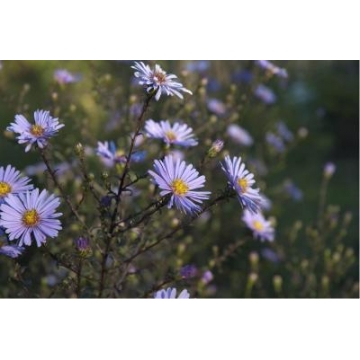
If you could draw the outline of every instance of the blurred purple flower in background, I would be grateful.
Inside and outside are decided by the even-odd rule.
[[[54,80],[60,84],[64,84],[75,83],[81,80],[81,75],[79,74],[74,74],[65,69],[58,69],[54,71]]]
[[[252,145],[253,143],[253,139],[248,131],[236,124],[230,124],[227,128],[227,133],[230,138],[240,145],[245,146],[247,147]]]
[[[281,137],[278,136],[271,132],[267,132],[265,136],[266,142],[275,150],[279,153],[283,153],[284,152],[286,148],[284,143]]]
[[[257,86],[254,92],[255,96],[257,97],[265,103],[265,104],[269,105],[273,104],[277,101],[277,97],[273,91],[269,88],[264,85],[261,84]]]
[[[196,266],[192,264],[190,264],[183,266],[180,270],[180,276],[184,279],[188,279],[192,278],[196,276],[198,272],[198,270]]]
[[[288,78],[288,74],[286,69],[278,67],[271,62],[267,60],[258,60],[254,62],[261,68],[269,72],[270,74],[275,75],[281,78]]]
[[[301,190],[290,180],[285,180],[283,186],[283,188],[288,195],[294,200],[297,201],[301,201],[303,197],[303,194]]]
[[[208,110],[219,116],[222,116],[226,114],[227,110],[226,105],[221,101],[215,98],[211,98],[206,101]]]

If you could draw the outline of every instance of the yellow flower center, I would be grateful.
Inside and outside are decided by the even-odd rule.
[[[24,214],[22,218],[22,222],[23,222],[25,226],[32,227],[38,224],[40,217],[36,210],[34,209],[30,210],[27,210]]]
[[[238,179],[237,183],[240,187],[241,188],[241,192],[244,193],[246,192],[248,185],[248,181],[244,178],[240,178],[242,179]]]
[[[10,185],[8,183],[0,181],[0,197],[4,197],[9,193],[10,193],[12,189]]]
[[[181,179],[176,179],[171,183],[171,187],[175,195],[179,195],[181,196],[187,193],[189,189],[189,186]]]
[[[32,125],[30,132],[35,136],[38,137],[42,136],[44,132],[44,128],[41,126],[37,124],[33,125]]]
[[[172,131],[170,130],[165,133],[169,141],[172,142],[176,140],[177,138],[176,134]]]
[[[255,229],[255,230],[260,231],[262,231],[264,228],[263,223],[257,220],[256,219],[253,223],[253,225]]]

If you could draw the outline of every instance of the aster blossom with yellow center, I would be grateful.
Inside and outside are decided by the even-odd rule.
[[[173,74],[167,74],[157,63],[153,69],[146,65],[142,62],[135,62],[135,65],[131,67],[137,71],[134,73],[135,77],[139,78],[139,84],[143,86],[149,94],[156,92],[155,93],[155,98],[158,102],[162,94],[167,94],[165,95],[171,96],[175,95],[182,99],[183,99],[183,95],[179,92],[185,92],[191,94],[193,93],[182,85],[182,84],[174,80],[178,77]]]
[[[0,204],[4,202],[6,198],[9,194],[15,194],[19,193],[24,192],[33,188],[33,186],[28,184],[30,180],[28,177],[21,177],[20,172],[10,165],[7,165],[6,168],[0,166]]]
[[[196,139],[194,139],[193,129],[185,124],[181,124],[176,121],[172,126],[168,120],[164,121],[156,122],[150,119],[145,122],[145,129],[147,137],[161,139],[168,145],[172,144],[181,146],[185,147],[196,146],[198,143]]]
[[[254,214],[249,211],[245,209],[243,215],[242,219],[245,223],[249,229],[253,230],[253,236],[260,239],[262,241],[266,240],[269,241],[274,241],[274,229],[269,221],[265,220],[265,219],[261,212]]]
[[[58,130],[65,126],[64,124],[60,124],[57,118],[51,117],[49,111],[41,110],[36,110],[34,113],[34,124],[32,124],[22,115],[15,115],[15,122],[10,124],[7,130],[19,134],[17,137],[19,144],[27,144],[25,151],[26,153],[31,149],[32,145],[36,143],[39,148],[43,148],[47,146],[48,140],[50,138],[57,134]]]
[[[197,189],[204,187],[205,177],[199,175],[198,171],[195,170],[191,164],[189,165],[179,159],[175,159],[172,155],[168,155],[162,160],[155,160],[154,165],[155,172],[150,170],[148,172],[152,177],[152,181],[159,186],[161,190],[160,195],[165,196],[171,193],[171,197],[167,208],[171,208],[174,206],[181,211],[188,214],[193,214],[199,212],[201,209],[200,204],[209,198],[210,192],[204,191],[198,191]]]
[[[31,245],[33,238],[39,248],[45,242],[47,237],[57,237],[58,231],[62,229],[61,223],[57,218],[61,216],[61,213],[55,213],[56,209],[60,204],[60,199],[44,190],[40,193],[38,189],[15,195],[9,194],[4,203],[0,205],[0,225],[4,230],[8,236],[9,241],[17,240],[17,246],[27,245]]]
[[[253,213],[260,211],[261,198],[259,194],[259,189],[252,188],[255,182],[254,175],[245,169],[245,164],[241,162],[241,157],[233,157],[231,160],[230,156],[225,156],[225,163],[220,165],[223,171],[224,171],[228,179],[228,183],[235,191],[242,207],[249,210]]]

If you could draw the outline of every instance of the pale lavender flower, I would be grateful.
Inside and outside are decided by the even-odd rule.
[[[227,128],[227,132],[228,136],[240,145],[247,146],[247,147],[252,145],[253,143],[253,139],[249,133],[248,131],[236,124],[230,124]]]
[[[148,172],[152,177],[152,181],[158,185],[162,191],[160,193],[161,196],[172,194],[168,205],[168,209],[174,206],[183,212],[190,214],[199,212],[202,208],[196,203],[200,203],[209,198],[210,192],[195,190],[204,187],[205,179],[203,175],[199,177],[199,173],[193,167],[193,165],[186,165],[185,161],[175,160],[170,154],[162,160],[155,160],[154,165],[155,172],[150,170]]]
[[[0,247],[0,254],[7,256],[11,258],[16,258],[23,253],[24,249],[24,247],[22,247],[15,245],[4,245]]]
[[[178,145],[186,147],[195,146],[199,143],[194,138],[193,129],[185,124],[181,124],[176,122],[171,126],[168,120],[164,121],[156,122],[151,119],[146,121],[145,126],[146,135],[151,138],[161,139],[168,145]]]
[[[25,150],[27,153],[35,142],[40,148],[44,148],[47,144],[49,138],[53,137],[65,124],[59,124],[58,118],[51,118],[49,111],[41,110],[36,110],[34,113],[34,117],[35,123],[33,124],[29,123],[27,119],[22,115],[15,115],[15,123],[11,123],[7,130],[19,134],[17,138],[20,144],[27,143]]]
[[[261,250],[261,254],[263,258],[270,261],[271,262],[275,263],[279,263],[281,259],[279,255],[273,250],[269,248],[264,248]]]
[[[135,62],[135,65],[131,67],[137,71],[134,73],[135,77],[139,78],[139,84],[143,86],[149,94],[155,92],[155,99],[158,101],[163,93],[169,96],[175,95],[182,99],[183,99],[183,95],[179,91],[186,92],[192,95],[192,92],[184,87],[182,84],[173,80],[178,77],[173,74],[167,74],[157,63],[153,69],[146,65],[142,62]]]
[[[248,228],[252,230],[254,238],[258,238],[262,241],[266,240],[269,241],[274,241],[274,229],[271,224],[270,221],[266,221],[264,217],[261,212],[255,214],[245,209],[243,215],[242,220],[244,221]]]
[[[271,62],[267,60],[258,60],[254,62],[260,67],[272,74],[277,76],[281,78],[287,78],[288,76],[287,70],[283,68],[281,68],[275,65]]]
[[[6,202],[0,205],[1,217],[0,222],[0,226],[4,227],[10,241],[19,239],[18,246],[27,245],[31,245],[32,241],[32,235],[36,242],[38,247],[46,242],[46,237],[54,238],[58,235],[58,231],[62,229],[60,221],[56,218],[63,214],[54,212],[59,205],[61,200],[53,195],[49,195],[45,189],[40,194],[38,189],[34,190],[19,194],[16,196],[11,194],[7,197]]]
[[[324,176],[330,179],[336,170],[336,166],[335,164],[331,162],[327,162],[324,167]],[[1,196],[1,191],[0,193],[0,198]],[[1,181],[1,176],[0,179]]]
[[[154,293],[154,298],[157,299],[176,299],[174,298],[181,299],[188,299],[190,298],[190,294],[189,293],[186,289],[182,290],[178,296],[177,298],[176,296],[177,292],[176,288],[172,288],[168,287],[170,288],[160,290]]]
[[[54,71],[54,79],[60,84],[65,84],[78,82],[81,78],[81,75],[79,74],[74,74],[65,69],[58,69]]]
[[[255,96],[259,98],[261,100],[266,104],[270,105],[276,102],[277,98],[274,92],[269,88],[264,85],[261,84],[257,86],[254,92]]]
[[[252,186],[255,182],[254,175],[245,169],[245,164],[241,162],[241,157],[235,157],[231,160],[230,156],[225,156],[225,164],[221,164],[221,168],[225,173],[228,179],[229,184],[235,191],[242,207],[249,209],[251,212],[255,213],[260,210],[261,198],[259,194],[259,189],[253,189]]]
[[[226,105],[221,101],[217,99],[213,98],[207,100],[207,104],[208,110],[212,112],[217,115],[221,116],[226,114],[227,110]]]
[[[33,189],[33,185],[29,184],[30,179],[27,177],[22,177],[19,171],[14,168],[10,165],[7,165],[7,168],[0,167],[0,204],[4,202],[9,194],[17,194],[29,190]]]
[[[110,168],[117,164],[124,163],[126,162],[126,158],[125,154],[119,151],[113,141],[108,142],[108,141],[103,142],[105,143],[99,142],[96,150],[96,154],[98,155],[105,166]]]

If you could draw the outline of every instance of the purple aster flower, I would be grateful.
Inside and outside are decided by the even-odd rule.
[[[116,147],[115,143],[112,141],[108,142],[108,141],[103,142],[105,143],[99,142],[98,141],[98,146],[96,150],[97,155],[99,156],[104,165],[110,168],[119,163],[125,163],[126,159],[125,154],[120,152]]]
[[[164,71],[161,68],[157,63],[154,69],[152,69],[147,65],[142,62],[135,62],[135,65],[131,67],[137,71],[134,73],[135,77],[139,78],[139,84],[143,86],[148,93],[156,92],[155,99],[158,101],[163,93],[169,96],[175,95],[182,99],[183,99],[183,95],[179,91],[186,92],[192,94],[191,90],[184,88],[182,84],[173,80],[178,77],[173,74],[168,74]]]
[[[254,62],[261,68],[269,72],[270,74],[275,75],[281,78],[287,78],[288,76],[286,69],[278,67],[271,62],[267,60],[258,60]]]
[[[259,98],[261,100],[266,104],[270,105],[276,102],[277,98],[274,92],[269,88],[264,85],[261,84],[257,86],[254,92],[255,96]]]
[[[191,297],[190,296],[189,292],[185,289],[181,291],[178,297],[176,297],[177,290],[175,289],[177,288],[172,288],[168,287],[170,288],[160,290],[154,293],[154,298],[157,299],[176,299],[174,298],[181,299],[188,299]]]
[[[198,270],[196,266],[192,264],[190,264],[183,266],[180,270],[180,274],[183,279],[188,279],[192,278],[196,276],[198,272]]]
[[[240,145],[247,146],[247,147],[252,145],[253,143],[253,139],[249,133],[248,131],[236,124],[232,124],[227,127],[227,133],[230,138],[231,138]]]
[[[78,82],[81,78],[81,75],[79,74],[73,74],[67,70],[65,69],[58,69],[54,71],[54,79],[60,84],[65,84]]]
[[[0,222],[0,226],[4,227],[10,241],[15,240],[19,240],[18,245],[31,245],[32,239],[32,234],[39,248],[45,242],[47,236],[54,238],[58,235],[58,230],[62,229],[60,221],[56,218],[62,215],[61,213],[55,213],[55,209],[59,206],[61,200],[53,195],[49,195],[45,189],[40,194],[38,189],[19,194],[17,196],[10,194],[6,199],[5,203],[0,205],[1,217]]]
[[[146,121],[145,126],[146,135],[151,138],[156,138],[161,139],[168,145],[172,144],[186,147],[195,146],[199,143],[194,138],[193,130],[185,124],[181,124],[176,122],[171,126],[168,120],[164,121],[156,122],[150,119]]]
[[[269,241],[274,241],[274,230],[270,222],[265,220],[261,212],[255,214],[245,209],[243,215],[242,219],[245,223],[249,229],[253,231],[254,238],[258,238],[262,241],[266,240]]]
[[[29,190],[33,190],[33,185],[29,185],[28,182],[31,180],[27,177],[21,177],[19,171],[14,168],[10,165],[5,168],[0,166],[0,205],[4,202],[9,194],[17,194]]]
[[[241,162],[241,157],[237,158],[237,156],[230,160],[230,156],[225,156],[225,164],[221,164],[221,167],[227,176],[229,185],[235,190],[241,205],[245,208],[249,209],[251,212],[255,213],[260,210],[261,198],[259,194],[259,189],[253,189],[252,186],[255,182],[254,175],[245,169],[245,164]]]
[[[196,189],[204,187],[205,179],[203,175],[199,177],[199,173],[193,167],[193,165],[186,165],[185,161],[175,160],[173,156],[169,155],[162,160],[155,160],[154,165],[155,172],[150,170],[148,172],[153,177],[152,181],[158,185],[162,191],[160,193],[161,196],[172,194],[167,208],[173,207],[173,205],[181,211],[190,214],[198,212],[202,209],[200,207],[197,203],[202,203],[202,201],[209,198],[210,192],[204,191],[197,191]]]
[[[24,247],[22,247],[15,245],[2,245],[4,246],[0,247],[0,254],[13,258],[15,258],[22,254],[24,250]]]
[[[27,143],[25,150],[27,153],[35,142],[40,148],[44,148],[47,144],[48,139],[52,137],[57,133],[59,129],[66,125],[62,124],[59,124],[58,119],[50,117],[49,111],[40,110],[36,110],[34,113],[35,124],[30,124],[27,120],[23,115],[15,115],[15,123],[11,123],[7,130],[20,134],[17,138],[20,144]]]

